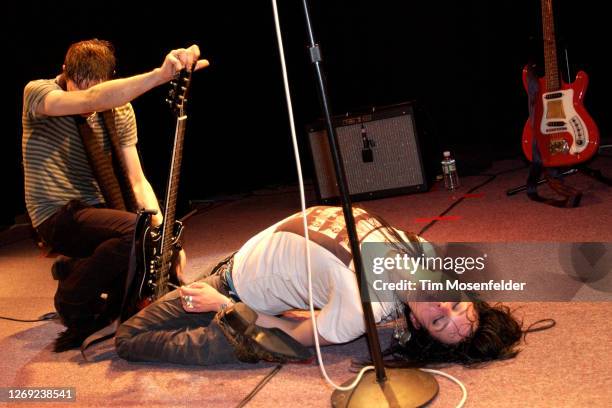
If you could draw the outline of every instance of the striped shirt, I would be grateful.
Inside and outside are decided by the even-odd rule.
[[[22,124],[23,129],[22,146],[26,206],[34,227],[38,226],[69,201],[75,199],[91,205],[104,204],[104,199],[93,173],[75,121],[71,116],[48,116],[35,114],[37,107],[50,91],[61,90],[55,79],[30,81],[24,89]],[[122,147],[137,144],[137,132],[135,116],[130,103],[115,109],[115,118],[117,133]],[[87,119],[95,136],[103,144],[105,152],[109,152],[111,148],[110,141],[104,129],[102,115],[94,114]]]

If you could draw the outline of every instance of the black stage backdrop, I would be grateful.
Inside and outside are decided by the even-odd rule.
[[[293,182],[296,178],[270,1],[226,1],[158,3],[150,1],[61,2],[4,2],[3,20],[4,64],[10,70],[6,82],[9,108],[1,143],[1,168],[9,210],[4,212],[0,225],[12,225],[15,216],[24,213],[20,147],[22,90],[29,79],[54,77],[60,71],[64,53],[71,42],[95,37],[112,41],[117,50],[119,76],[134,75],[157,67],[170,49],[197,43],[212,66],[194,78],[183,166],[179,214],[186,211],[188,200],[206,199],[216,195],[250,191],[265,185]],[[530,59],[543,60],[539,0],[408,1],[311,1],[316,34],[322,47],[333,114],[414,100],[422,110],[420,120],[441,150],[450,149],[456,153],[463,174],[476,172],[487,167],[491,160],[520,156],[521,130],[527,114],[526,97],[521,85],[521,68]],[[605,2],[556,0],[555,7],[561,69],[566,75],[565,54],[567,50],[571,75],[583,68],[591,77],[586,103],[604,138],[610,135],[611,119],[605,112],[612,89],[607,51],[611,33]],[[307,174],[312,174],[304,126],[321,116],[312,69],[307,58],[305,28],[300,1],[280,1],[279,5],[298,130]],[[137,114],[141,155],[147,176],[161,198],[165,187],[173,123],[163,102],[167,88],[162,86],[132,101]]]

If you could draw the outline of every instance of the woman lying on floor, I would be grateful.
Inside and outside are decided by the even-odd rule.
[[[301,211],[275,224],[251,238],[240,250],[217,265],[205,278],[171,292],[125,322],[116,333],[116,350],[122,358],[135,361],[163,361],[176,363],[206,365],[263,359],[298,360],[304,356],[299,347],[313,345],[313,326],[311,320],[295,321],[275,316],[294,309],[308,309],[308,288],[302,215]],[[371,302],[376,322],[396,319],[404,315],[408,331],[396,327],[396,340],[387,352],[402,361],[423,365],[431,363],[454,362],[469,365],[490,360],[511,358],[517,354],[516,348],[522,336],[521,326],[504,306],[493,307],[484,302],[431,302],[415,301],[400,295],[393,301]],[[312,207],[307,212],[310,246],[314,306],[320,310],[316,319],[320,344],[335,344],[348,342],[365,334],[362,306],[354,273],[342,209],[338,207]],[[354,216],[361,245],[366,242],[384,243],[391,251],[413,255],[422,253],[424,241],[392,227],[381,218],[355,207]],[[293,356],[269,349],[269,343],[257,341],[267,336],[280,338],[281,343],[298,353]],[[231,309],[237,317],[239,329],[227,327]]]

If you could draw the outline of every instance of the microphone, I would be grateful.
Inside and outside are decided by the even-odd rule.
[[[373,151],[371,148],[375,146],[375,142],[368,138],[366,130],[362,122],[361,127],[361,135],[363,144],[362,155],[362,162],[367,163],[373,162]]]

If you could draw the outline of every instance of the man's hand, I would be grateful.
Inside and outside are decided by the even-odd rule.
[[[231,300],[206,283],[202,282],[195,282],[187,286],[182,286],[179,290],[183,307],[186,312],[217,312],[222,306],[231,302]]]
[[[195,70],[201,69],[210,65],[208,60],[205,59],[199,60],[200,52],[198,45],[193,45],[186,49],[182,48],[173,50],[167,54],[163,63],[160,69],[160,79],[161,83],[169,82],[177,73],[185,67],[189,72],[196,61]]]
[[[160,227],[163,222],[163,216],[160,210],[157,213],[152,215],[151,218],[151,225],[154,227]],[[145,208],[147,207],[142,207]]]

